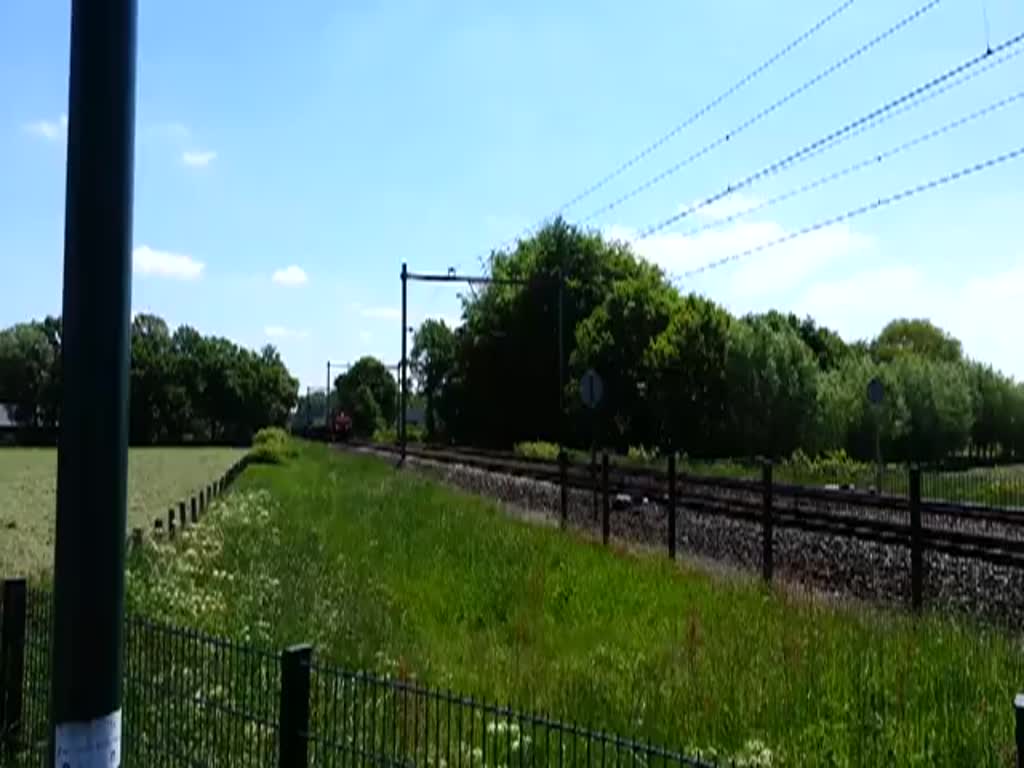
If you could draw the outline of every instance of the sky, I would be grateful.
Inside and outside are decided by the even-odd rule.
[[[995,64],[973,78],[806,158],[741,185],[743,180],[1024,31],[1024,4],[1017,0],[940,0],[900,30],[804,89],[800,87],[925,4],[926,0],[856,0],[812,36],[694,121],[692,116],[840,5],[840,1],[635,0],[388,2],[143,0],[139,3],[135,167],[133,308],[253,347],[273,343],[304,388],[324,384],[327,360],[340,364],[371,353],[393,363],[400,357],[400,270],[479,272],[480,258],[555,213],[626,241],[673,214],[685,214],[674,224],[633,244],[639,254],[663,267],[683,290],[701,292],[739,314],[771,308],[811,315],[850,339],[873,337],[893,316],[927,317],[962,339],[967,354],[1024,379],[1019,329],[1024,325],[1024,158],[1012,160],[690,277],[683,273],[1024,146],[1024,54]],[[0,327],[61,311],[70,2],[2,0],[0,21]],[[411,284],[408,296],[411,325],[433,316],[459,322],[458,285]],[[600,188],[568,208],[562,206],[683,123],[687,125]],[[888,151],[1008,98],[1003,106],[891,155]],[[787,194],[858,163],[864,166],[802,194]],[[750,121],[797,88],[785,103]]]

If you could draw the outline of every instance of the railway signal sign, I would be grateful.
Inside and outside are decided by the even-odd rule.
[[[884,384],[877,378],[872,378],[867,386],[867,395],[869,402],[875,405],[880,405],[884,398]]]
[[[603,382],[599,374],[591,368],[583,374],[580,383],[581,398],[585,406],[591,409],[595,409],[600,402],[603,396]]]

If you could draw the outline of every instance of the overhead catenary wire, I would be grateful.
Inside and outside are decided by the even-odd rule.
[[[1020,91],[970,114],[881,152],[783,193],[763,201],[743,210],[718,219],[713,220],[682,234],[681,237],[688,238],[705,231],[728,225],[744,217],[760,212],[805,193],[821,187],[869,167],[875,166],[896,155],[944,135],[949,132],[1024,99],[1024,91]]]
[[[816,21],[813,25],[781,48],[709,102],[691,114],[685,119],[607,174],[587,187],[556,209],[552,215],[559,215],[604,187],[641,161],[655,152],[685,130],[765,72],[802,44],[811,38],[853,5],[857,0],[844,0],[825,16]],[[505,241],[500,248],[504,248],[537,228],[533,226],[526,229],[517,236]],[[480,254],[479,259],[483,264],[483,259],[486,254]]]
[[[594,210],[578,221],[582,224],[592,220],[616,208],[646,191],[735,138],[778,110],[787,103],[845,67],[886,40],[922,17],[940,4],[943,0],[931,0],[881,33],[832,64],[743,122],[724,133],[714,140],[615,199]]]
[[[1024,145],[1003,154],[988,159],[875,200],[832,217],[817,222],[777,238],[712,261],[683,273],[682,278],[691,278],[705,273],[742,259],[785,244],[820,230],[839,224],[920,194],[1017,159],[1024,156]]]
[[[883,161],[894,155],[937,137],[1018,101],[1024,96],[1024,90],[991,104],[983,108],[881,153],[873,154],[861,161],[738,211],[729,215],[713,219],[680,234],[681,238],[689,238],[710,230],[724,227],[750,215],[761,212],[774,206]],[[975,70],[935,91],[930,92],[894,111],[887,113],[871,123],[862,127],[843,138],[851,138],[905,112],[913,109],[951,89],[971,80],[989,69],[1024,53],[1024,48],[1019,48],[990,63],[981,70]],[[834,146],[830,144],[803,158],[808,159]]]
[[[934,89],[981,64],[994,54],[1012,49],[1024,42],[1024,32],[1008,39],[995,48],[972,58],[954,67],[881,106],[810,143],[737,182],[731,183],[717,193],[642,230],[634,242],[644,239],[670,226],[700,210],[748,186],[765,177],[775,174],[801,159],[828,145],[834,146],[836,141],[862,126]]]

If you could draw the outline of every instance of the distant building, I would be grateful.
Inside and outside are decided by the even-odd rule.
[[[0,403],[0,443],[8,442],[12,442],[16,433],[20,428],[20,425],[15,422],[12,415],[13,407]]]

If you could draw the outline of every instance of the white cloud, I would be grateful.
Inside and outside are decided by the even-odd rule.
[[[999,272],[973,277],[959,283],[938,280],[925,271],[908,265],[893,265],[856,272],[844,277],[812,284],[793,308],[800,314],[810,314],[820,322],[834,328],[847,338],[870,338],[876,335],[887,322],[896,317],[916,317],[929,319],[961,340],[967,354],[1019,378],[1024,378],[1024,362],[1013,334],[1004,331],[1024,324],[1024,256],[1014,266]]]
[[[771,294],[794,287],[828,264],[866,250],[872,246],[873,240],[868,236],[855,232],[845,224],[826,228],[764,251],[749,255],[726,267],[727,291],[735,298],[747,299]],[[785,237],[791,232],[777,222],[771,221],[735,222],[725,228],[708,230],[689,236],[678,233],[655,234],[633,245],[637,253],[674,277]],[[608,237],[629,241],[637,234],[629,228],[617,226],[607,230]],[[729,203],[748,207],[757,201],[746,198]],[[716,217],[731,215],[729,206],[713,212]],[[723,204],[733,200],[727,197]]]
[[[399,308],[389,307],[377,306],[379,307],[361,307],[358,312],[363,318],[379,320],[392,320],[399,319],[401,315]]]
[[[205,268],[205,264],[192,258],[191,256],[153,249],[146,245],[136,246],[133,252],[133,264],[134,270],[142,274],[181,280],[194,280],[199,278]]]
[[[265,335],[270,338],[277,339],[290,339],[299,340],[309,338],[309,332],[305,330],[292,329],[283,326],[269,325],[264,328]]]
[[[285,268],[276,270],[272,276],[273,282],[280,285],[293,286],[305,284],[308,280],[307,274],[303,269],[296,265],[291,265]]]
[[[185,165],[191,167],[198,168],[207,167],[217,156],[217,152],[211,151],[185,150],[182,155],[182,160]]]
[[[58,119],[53,121],[42,119],[25,125],[24,129],[29,133],[49,141],[56,141],[66,133],[68,116],[63,113]]]

